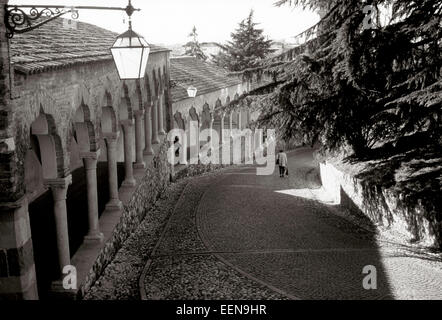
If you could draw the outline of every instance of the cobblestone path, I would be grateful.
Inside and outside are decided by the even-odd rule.
[[[184,189],[161,237],[151,255],[140,279],[141,295],[142,299],[442,299],[442,274],[440,256],[431,256],[418,253],[410,248],[387,242],[370,230],[376,230],[373,226],[360,227],[339,215],[339,209],[317,195],[319,185],[311,150],[303,149],[289,155],[291,179],[280,179],[278,175],[258,177],[254,168],[231,169],[219,175],[194,178]],[[374,266],[377,271],[376,290],[365,290],[363,285],[365,266]]]

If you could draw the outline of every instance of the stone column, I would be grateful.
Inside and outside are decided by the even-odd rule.
[[[136,157],[136,163],[134,164],[134,168],[137,169],[145,169],[145,165],[143,157],[143,151],[142,130],[142,123],[144,112],[144,110],[136,110],[135,112],[134,110],[135,122],[135,135]]]
[[[4,202],[0,203],[0,284],[0,300],[38,300],[37,286],[33,251],[33,247],[30,223],[29,218],[27,198],[25,196],[18,201],[9,203]]]
[[[159,99],[156,99],[154,102],[152,109],[152,144],[159,144],[158,129],[158,107]]]
[[[198,164],[199,160],[199,150],[200,152],[199,143],[199,125],[198,121],[194,121],[191,116],[188,116],[188,117],[186,121],[186,126],[188,129],[188,146],[190,150],[190,164]]]
[[[146,106],[145,115],[145,146],[144,155],[153,155],[154,153],[152,146],[152,118],[151,114],[152,106],[148,105]]]
[[[98,199],[97,184],[97,164],[100,153],[98,150],[98,152],[86,153],[79,154],[83,159],[85,169],[86,173],[87,193],[88,205],[88,213],[89,229],[88,233],[85,237],[85,241],[96,241],[100,242],[104,240],[104,235],[100,232],[99,225]]]
[[[159,98],[158,105],[158,134],[161,135],[165,135],[164,126],[164,93],[162,93]]]
[[[179,152],[179,163],[182,165],[186,165],[188,164],[187,159],[187,153],[188,137],[187,132],[189,131],[184,131],[184,135],[180,137],[180,142],[181,146]],[[186,123],[186,119],[184,119],[184,123]]]
[[[72,176],[69,176],[65,178],[46,180],[44,184],[51,189],[54,202],[54,210],[56,230],[58,257],[60,272],[61,277],[63,274],[63,269],[71,264],[70,255],[69,242],[66,201],[68,188],[72,181]]]
[[[237,120],[238,124],[238,129],[241,130],[243,129],[242,118],[242,111],[240,110],[237,112],[238,116]]]
[[[223,132],[224,134],[225,119],[225,115],[224,113],[220,115],[220,143],[222,146],[225,142],[225,138]]]
[[[211,153],[213,153],[213,126],[215,119],[214,113],[211,112],[210,115],[210,123],[209,127],[210,133],[210,143]]]
[[[109,185],[110,201],[106,206],[106,210],[122,210],[122,204],[119,198],[118,185],[117,157],[117,144],[119,133],[112,133],[110,134],[105,134],[105,140],[107,148],[108,171],[109,179]]]
[[[124,134],[124,143],[125,175],[125,179],[122,185],[125,187],[135,187],[136,183],[133,172],[133,144],[134,146],[133,139],[133,120],[125,120],[120,122],[123,128]]]

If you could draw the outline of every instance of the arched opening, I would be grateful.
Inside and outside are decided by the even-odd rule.
[[[56,131],[54,119],[49,115],[42,112],[39,116],[31,125],[29,135],[29,148],[25,156],[25,171],[26,193],[29,205],[28,208],[30,219],[31,231],[33,242],[33,248],[38,290],[40,299],[47,298],[52,282],[60,277],[59,267],[56,230],[54,214],[54,202],[52,193],[45,185],[45,181],[56,179],[63,176],[65,172],[62,146],[61,141]]]
[[[211,111],[209,106],[206,102],[203,107],[203,109],[201,119],[201,130],[209,129],[211,126],[212,119],[211,118]]]
[[[106,92],[103,104],[108,104],[101,107],[101,118],[99,119],[100,145],[100,153],[99,162],[97,168],[97,177],[99,185],[98,191],[99,203],[99,211],[101,215],[106,209],[113,210],[121,209],[121,203],[118,195],[118,191],[122,184],[125,174],[124,163],[118,161],[118,154],[123,155],[122,150],[120,153],[116,150],[122,149],[122,135],[120,135],[120,127],[116,113],[112,105],[113,101],[109,93]],[[129,117],[129,112],[126,113]]]
[[[178,143],[180,147],[175,151],[175,157],[177,157],[180,159],[180,163],[182,163],[184,159],[182,158],[181,153],[183,149],[183,146],[189,151],[189,144],[185,141],[181,139],[186,139],[187,135],[186,128],[187,130],[186,122],[185,120],[180,112],[176,112],[174,116],[174,125],[176,129],[180,129],[186,132],[186,134],[182,137],[175,137],[174,144]],[[189,153],[188,151],[187,153],[187,160],[189,160],[188,157]]]

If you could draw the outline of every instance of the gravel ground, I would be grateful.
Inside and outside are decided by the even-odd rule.
[[[231,268],[212,255],[206,255],[175,255],[155,258],[146,277],[144,279],[144,283],[146,291],[146,299],[151,300],[178,300],[182,299],[195,300],[279,300],[288,299],[284,295],[276,293],[265,286],[259,284]]]

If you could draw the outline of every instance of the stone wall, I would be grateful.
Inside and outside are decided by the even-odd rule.
[[[16,73],[13,82],[11,106],[14,111],[14,120],[11,124],[11,130],[14,134],[14,141],[18,159],[25,159],[26,154],[30,147],[30,126],[42,114],[46,114],[53,120],[54,132],[60,139],[60,153],[62,153],[64,170],[68,170],[71,166],[72,139],[74,135],[73,128],[76,112],[82,104],[86,105],[90,112],[90,120],[94,127],[98,138],[100,134],[100,123],[102,116],[102,107],[111,106],[118,120],[123,120],[128,117],[132,118],[132,111],[140,108],[140,103],[146,103],[148,95],[152,97],[156,95],[153,74],[158,74],[158,70],[167,71],[168,52],[155,52],[150,55],[148,66],[146,71],[147,77],[140,82],[142,102],[137,95],[136,83],[132,81],[121,82],[112,61],[97,62],[65,69],[55,70],[43,73],[27,75]],[[23,160],[19,160],[16,176],[17,181],[25,182]],[[129,96],[131,104],[128,111],[121,103],[122,96]],[[123,153],[122,141],[119,141],[119,154]],[[145,81],[148,81],[151,92],[147,93]],[[102,150],[104,142],[98,141]],[[102,156],[107,154],[103,151]]]
[[[438,245],[438,239],[431,231],[430,223],[425,217],[425,212],[423,208],[418,206],[416,209],[412,210],[403,204],[401,200],[401,196],[392,190],[388,189],[383,189],[373,186],[365,184],[360,180],[338,168],[336,164],[327,161],[320,164],[320,169],[322,184],[324,189],[335,204],[339,204],[344,208],[351,212],[357,211],[362,212],[374,225],[400,236],[396,239],[404,240],[408,243],[412,242],[424,246],[434,247]]]
[[[189,110],[193,107],[195,107],[197,113],[200,114],[203,112],[203,105],[208,104],[212,112],[216,105],[218,99],[221,100],[222,105],[226,104],[227,99],[232,100],[234,99],[235,95],[242,95],[247,89],[247,83],[243,83],[234,86],[215,91],[201,95],[199,95],[195,98],[190,98],[179,101],[173,102],[172,107],[172,114],[175,115],[178,111],[184,116],[188,116]]]
[[[118,251],[131,234],[137,229],[147,212],[155,203],[162,192],[164,192],[171,182],[173,174],[173,170],[167,159],[168,142],[166,142],[160,148],[158,153],[154,158],[152,162],[147,168],[144,177],[134,192],[130,201],[125,205],[121,219],[115,230],[111,239],[106,244],[99,254],[85,282],[80,289],[78,293],[78,298],[82,298],[104,271],[107,265],[111,262]]]

